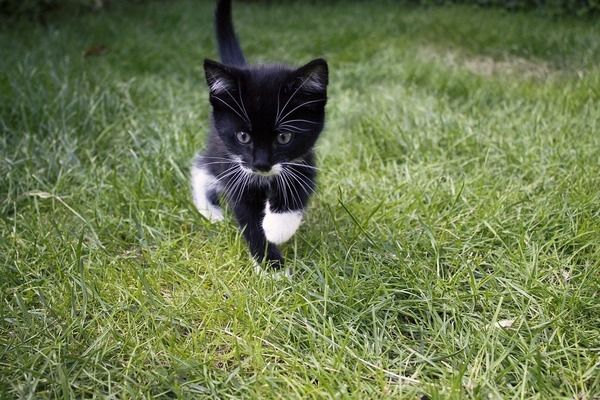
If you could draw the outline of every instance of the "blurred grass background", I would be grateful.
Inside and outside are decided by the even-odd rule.
[[[212,29],[212,1],[116,2],[93,12],[85,6],[52,11],[39,22],[36,17],[3,18],[0,33],[0,398],[119,397],[381,398],[538,398],[593,399],[600,391],[599,359],[600,341],[600,164],[598,159],[600,108],[600,28],[596,20],[467,5],[417,6],[390,2],[242,2],[234,4],[236,27],[250,61],[301,64],[319,55],[329,59],[331,73],[328,125],[319,144],[320,184],[304,226],[285,250],[295,274],[291,281],[272,281],[255,275],[235,224],[209,225],[191,205],[187,176],[190,159],[203,146],[208,124],[208,101],[201,65],[203,57],[216,57]]]

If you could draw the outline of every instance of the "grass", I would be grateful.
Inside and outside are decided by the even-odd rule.
[[[587,21],[546,19],[539,16],[459,6],[423,8],[400,7],[390,2],[293,3],[285,5],[250,2],[236,5],[235,18],[247,56],[255,62],[280,61],[299,64],[319,55],[329,59],[331,72],[328,126],[319,144],[320,181],[305,224],[284,251],[295,272],[291,281],[276,281],[255,275],[235,224],[210,225],[193,209],[188,188],[188,165],[195,152],[202,148],[208,124],[208,101],[200,60],[215,56],[211,24],[212,2],[115,3],[109,11],[79,16],[56,14],[46,27],[5,20],[0,29],[0,398],[98,397],[333,398],[528,398],[597,399],[600,392],[600,25]],[[87,48],[102,45],[108,50],[99,56],[82,57]]]

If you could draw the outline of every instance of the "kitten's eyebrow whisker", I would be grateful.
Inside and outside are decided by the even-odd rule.
[[[321,98],[323,99],[312,100],[305,102],[297,106],[288,112],[282,117],[279,119],[284,120],[285,120],[285,118],[291,114],[296,110],[306,105],[318,102],[326,101],[326,99],[325,98]]]
[[[312,130],[307,128],[302,128],[290,121],[293,121],[291,120],[285,120],[287,121],[283,121],[274,129],[276,130],[280,130],[283,128],[291,129],[295,129],[299,132],[306,132]]]
[[[309,129],[305,129],[301,128],[291,125],[281,125],[276,128],[276,131],[280,132],[284,132],[287,130],[286,129],[292,132],[305,132],[310,131]]]
[[[281,86],[279,86],[277,96],[277,105],[276,120],[275,125],[277,125],[277,122],[279,118],[280,112],[280,108],[279,110],[280,104],[280,96]]]
[[[225,88],[225,91],[229,96],[235,103],[241,113],[244,114],[246,120],[249,125],[250,125],[250,120],[243,104],[243,101],[241,97],[241,88],[238,81],[238,91],[239,97],[241,104],[237,102],[237,101],[227,88]]]
[[[224,104],[229,108],[237,115],[243,120],[250,125],[250,121],[241,115],[230,105],[225,101],[219,97],[215,96],[212,97],[220,101]]]
[[[247,112],[243,101],[241,87],[239,81],[238,83],[238,97],[240,101],[241,108],[248,121],[249,125],[250,123],[250,119]]]
[[[296,94],[302,87],[312,76],[312,74],[309,74],[309,76],[305,78],[302,82],[289,98],[281,110],[281,113],[283,113],[289,103]],[[279,111],[276,117],[275,125],[277,125],[281,118],[280,119],[280,114]]]
[[[290,119],[292,120],[288,120],[281,122],[286,124],[292,122],[300,122],[313,124],[317,125],[320,123],[318,122],[312,121],[304,119]]]

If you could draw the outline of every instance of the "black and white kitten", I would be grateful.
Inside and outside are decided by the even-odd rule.
[[[324,126],[325,108],[327,98],[328,68],[325,59],[316,59],[297,69],[281,65],[269,65],[251,66],[247,64],[235,35],[231,14],[231,1],[219,0],[216,11],[216,32],[222,64],[209,59],[204,61],[205,76],[210,90],[210,102],[212,106],[212,125],[206,150],[193,161],[191,176],[194,203],[202,215],[212,222],[224,219],[218,202],[221,198],[226,199],[234,213],[254,259],[259,262],[265,262],[273,268],[280,268],[283,264],[282,256],[276,245],[287,242],[299,227],[310,196],[314,192],[316,171],[313,148]]]

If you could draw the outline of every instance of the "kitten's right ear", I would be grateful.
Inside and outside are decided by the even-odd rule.
[[[296,70],[294,75],[296,80],[295,84],[299,86],[305,92],[325,95],[328,83],[328,67],[327,62],[323,59],[319,58],[313,60]]]
[[[237,88],[237,81],[233,69],[225,65],[209,59],[205,59],[204,62],[205,77],[210,90],[210,95],[218,95],[228,91],[230,92]]]

